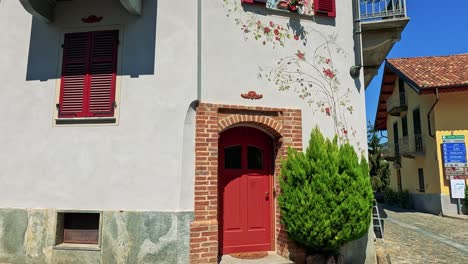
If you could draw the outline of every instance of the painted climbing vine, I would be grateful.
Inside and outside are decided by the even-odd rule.
[[[291,91],[295,93],[311,107],[316,114],[322,114],[333,122],[335,132],[341,142],[349,141],[350,137],[356,137],[356,131],[347,121],[354,111],[350,98],[352,90],[343,86],[340,81],[341,74],[335,62],[341,58],[347,57],[347,55],[337,42],[337,34],[325,35],[316,29],[304,27],[298,19],[291,19],[287,22],[281,23],[265,20],[266,17],[253,12],[246,12],[241,5],[240,0],[223,0],[229,18],[233,20],[239,28],[245,41],[255,41],[266,48],[276,49],[289,46],[298,47],[288,56],[278,58],[274,64],[259,67],[258,78],[273,84],[280,91]],[[358,140],[358,149],[362,151]],[[276,0],[268,0],[267,7],[270,2]]]

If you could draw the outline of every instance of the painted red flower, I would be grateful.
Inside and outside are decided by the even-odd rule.
[[[261,25],[261,21],[259,19],[257,22],[257,25]]]
[[[264,29],[264,33],[268,34],[271,30],[269,29],[271,28],[265,27]]]
[[[297,40],[299,40],[299,36],[298,35],[294,35],[294,39]]]
[[[330,59],[326,59],[325,62],[326,64],[330,64],[331,60]]]
[[[275,40],[279,41],[281,39],[278,37],[276,37]]]
[[[349,134],[348,133],[348,132],[345,128],[343,131],[344,136],[345,135]]]
[[[274,27],[274,24],[271,20],[270,22],[270,26],[273,27]]]
[[[279,30],[277,29],[275,29],[274,32],[275,35],[279,35]]]
[[[332,78],[336,75],[329,69],[324,69],[323,72],[325,75],[326,76],[330,78]]]
[[[330,116],[331,115],[331,111],[330,107],[326,107],[328,108],[325,108],[325,112],[327,116]]]
[[[305,53],[302,53],[302,52],[298,50],[298,53],[297,51],[296,56],[301,60],[303,60],[305,57]]]

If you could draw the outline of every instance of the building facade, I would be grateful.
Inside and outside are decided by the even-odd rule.
[[[360,154],[366,152],[364,89],[379,58],[366,58],[366,51],[386,55],[408,21],[402,5],[388,13],[391,18],[368,14],[375,24],[388,25],[364,30],[373,34],[369,38],[353,33],[366,24],[359,21],[360,1],[308,1],[283,9],[281,1],[200,0],[196,1],[130,0],[71,0],[2,0],[0,4],[0,28],[3,33],[0,49],[1,168],[0,181],[0,262],[13,263],[217,263],[220,256],[235,252],[272,251],[290,259],[299,253],[287,238],[276,201],[280,162],[289,146],[301,150],[308,140],[310,132],[316,125],[329,137],[337,135],[341,142],[349,141]],[[390,37],[388,22],[395,30]]]
[[[387,60],[384,74],[375,124],[376,130],[387,130],[388,140],[385,158],[391,162],[391,186],[395,191],[408,190],[415,209],[436,214],[457,214],[457,201],[450,196],[450,175],[459,178],[466,178],[466,164],[464,169],[457,173],[447,172],[447,157],[444,157],[443,150],[444,137],[450,135],[458,135],[467,137],[468,123],[464,120],[463,113],[467,110],[466,101],[468,97],[467,89],[468,79],[466,67],[468,60],[467,54],[449,56],[391,59]]]

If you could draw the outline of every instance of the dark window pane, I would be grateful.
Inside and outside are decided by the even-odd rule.
[[[402,127],[403,137],[408,136],[408,131],[407,120],[407,116],[404,116],[402,119]]]
[[[63,232],[63,242],[68,243],[93,244],[98,244],[99,238],[99,221],[100,215],[97,213],[64,213]]]
[[[418,169],[419,186],[419,190],[420,192],[424,192],[425,191],[425,187],[424,176],[423,169],[421,168]]]
[[[241,156],[242,150],[241,146],[232,146],[234,147],[229,147],[224,149],[224,165],[226,169],[241,169]]]
[[[249,146],[248,149],[248,169],[262,169],[263,167],[263,157],[261,149],[255,147]]]

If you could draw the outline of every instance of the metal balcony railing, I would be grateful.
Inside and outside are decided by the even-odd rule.
[[[406,17],[406,0],[360,0],[360,17],[361,21],[378,20],[384,19],[395,18]]]
[[[406,111],[407,109],[407,101],[405,93],[399,93],[392,95],[387,101],[387,112],[392,115],[392,114],[399,115],[402,111]]]
[[[424,136],[420,134],[416,134],[412,136],[406,136],[399,139],[400,152],[403,156],[412,157],[422,154],[425,152],[424,140]]]

